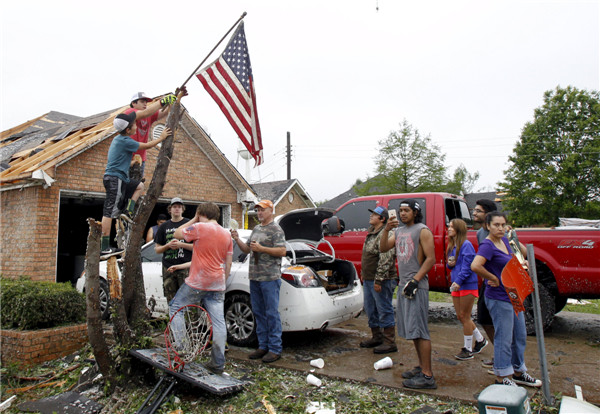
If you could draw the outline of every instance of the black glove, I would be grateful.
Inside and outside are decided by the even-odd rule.
[[[407,282],[403,289],[403,295],[409,299],[413,299],[418,289],[418,281],[414,279],[412,279],[408,282]]]
[[[173,94],[169,94],[160,100],[161,106],[169,105],[173,104],[176,100],[176,96]]]

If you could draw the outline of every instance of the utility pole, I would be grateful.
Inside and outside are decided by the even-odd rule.
[[[287,135],[287,180],[291,180],[291,142],[290,133],[288,130]]]

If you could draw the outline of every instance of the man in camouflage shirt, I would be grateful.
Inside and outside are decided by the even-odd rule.
[[[393,293],[398,283],[398,277],[395,265],[395,253],[393,249],[381,254],[379,247],[382,231],[389,217],[388,210],[381,206],[377,206],[374,210],[370,210],[371,214],[369,220],[370,226],[363,246],[362,257],[362,270],[361,274],[363,282],[364,308],[368,318],[368,323],[372,333],[372,338],[361,342],[360,346],[364,348],[373,348],[374,353],[379,354],[397,352],[398,348],[395,343],[395,320],[393,304]]]
[[[262,358],[263,362],[270,363],[279,359],[282,351],[282,342],[281,338],[282,330],[280,315],[278,309],[281,280],[281,258],[286,255],[285,236],[280,226],[274,222],[273,203],[269,200],[263,200],[256,204],[257,216],[260,223],[253,230],[247,242],[240,239],[237,231],[232,230],[231,234],[233,238],[244,253],[251,253],[249,269],[251,304],[256,323],[256,332],[258,340],[258,349],[249,355],[250,360]]]

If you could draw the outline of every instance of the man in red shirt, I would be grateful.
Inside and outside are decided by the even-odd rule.
[[[164,98],[149,105],[147,104],[153,100],[143,92],[137,92],[132,96],[130,106],[124,113],[128,114],[132,112],[136,112],[136,120],[137,132],[130,137],[138,142],[143,143],[148,142],[150,129],[154,122],[164,119],[168,115],[171,105],[175,100],[175,95],[168,95]],[[133,155],[139,155],[142,159],[141,175],[144,176],[146,157],[146,149],[139,149]]]
[[[210,371],[219,375],[223,373],[225,362],[224,352],[227,334],[224,315],[224,301],[226,285],[226,281],[229,276],[232,262],[233,244],[230,233],[219,225],[217,221],[220,216],[220,209],[215,203],[203,203],[198,206],[195,217],[175,230],[173,237],[177,239],[185,239],[188,243],[193,241],[193,251],[189,274],[171,302],[169,308],[169,315],[173,318],[171,322],[176,347],[180,338],[184,338],[184,328],[181,312],[177,312],[180,308],[190,304],[201,304],[207,311],[212,321],[212,336],[211,361],[203,365]]]

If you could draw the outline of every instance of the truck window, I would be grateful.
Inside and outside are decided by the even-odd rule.
[[[459,218],[464,220],[467,224],[467,226],[472,226],[473,224],[467,204],[462,200],[451,198],[445,199],[446,221],[447,226],[451,220],[455,218]]]
[[[459,200],[460,207],[461,217],[466,223],[468,227],[472,227],[473,226],[473,222],[467,203],[461,200],[460,202]]]
[[[336,214],[340,219],[344,220],[345,226],[345,231],[366,231],[369,226],[369,209],[373,210],[377,205],[377,200],[366,200],[364,201],[359,201],[348,204],[339,210]]]
[[[415,198],[415,199],[419,204],[421,208],[421,212],[423,217],[423,223],[427,223],[426,218],[426,202],[424,198]],[[388,204],[388,209],[395,209],[398,213],[399,211],[400,202],[406,198],[401,198],[399,199],[391,199]],[[400,227],[404,226],[404,225],[401,221],[400,223]]]

